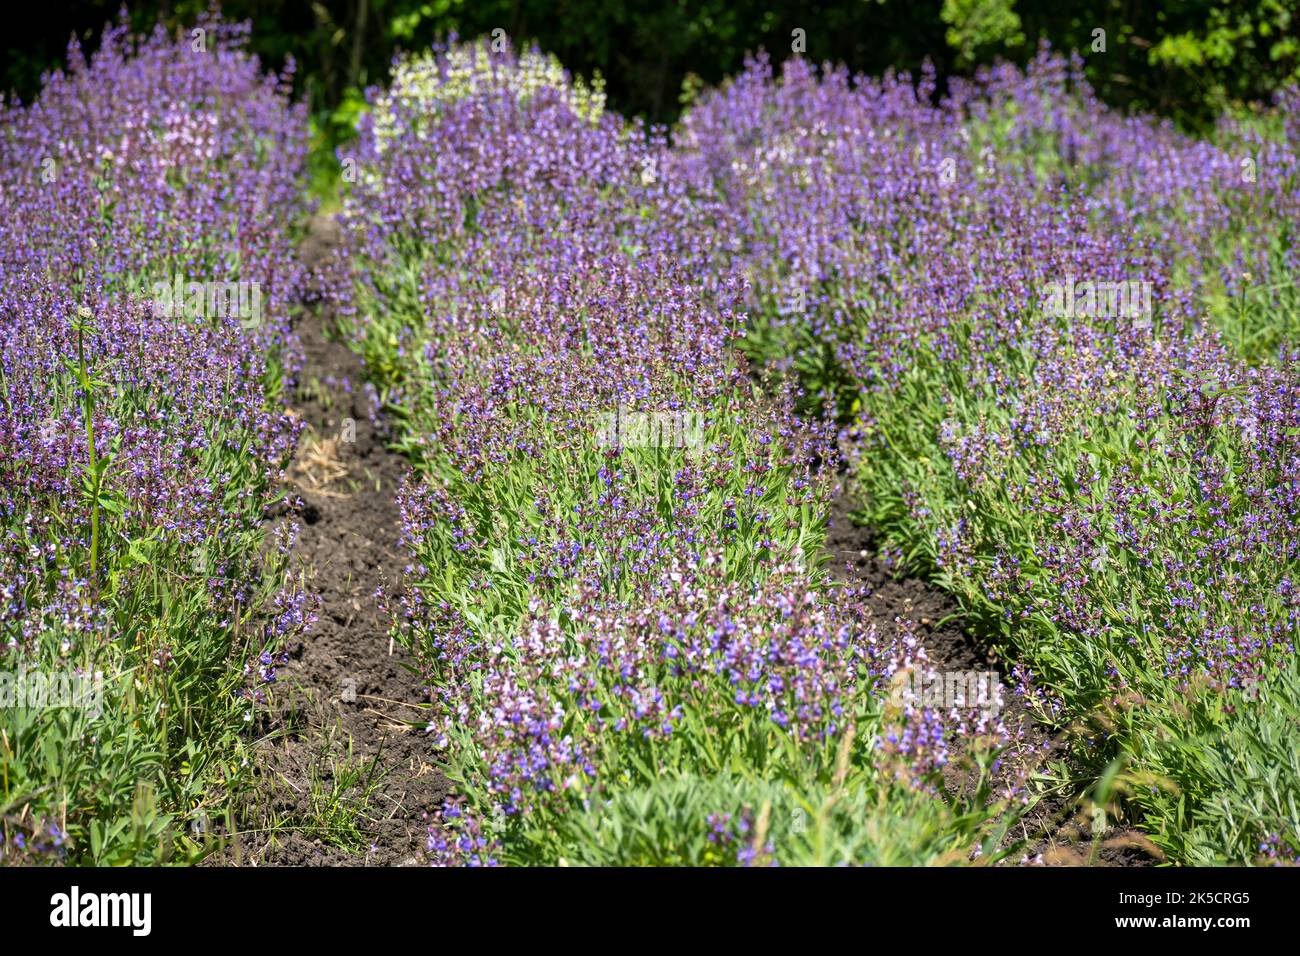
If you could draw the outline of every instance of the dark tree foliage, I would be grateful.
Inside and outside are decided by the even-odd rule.
[[[292,53],[299,65],[299,82],[321,116],[356,98],[359,88],[382,81],[395,51],[424,47],[455,32],[465,39],[501,28],[516,42],[535,41],[577,73],[602,73],[613,106],[658,121],[671,121],[681,109],[684,88],[715,83],[741,67],[747,54],[763,47],[779,61],[800,41],[808,58],[846,64],[855,71],[876,75],[891,67],[915,71],[929,58],[942,76],[970,70],[999,56],[1023,62],[1042,40],[1061,50],[1077,49],[1085,58],[1089,78],[1105,99],[1120,105],[1163,112],[1189,125],[1204,123],[1227,103],[1266,100],[1273,90],[1300,77],[1300,0],[833,0],[824,3],[777,0],[289,0],[229,0],[221,6],[226,16],[253,22],[253,48],[271,65]],[[105,22],[118,16],[118,0],[72,0],[7,33],[0,86],[26,99],[38,88],[41,71],[61,65],[69,35],[91,42]],[[158,19],[180,25],[208,7],[207,0],[149,0],[128,5],[131,21],[142,30]]]

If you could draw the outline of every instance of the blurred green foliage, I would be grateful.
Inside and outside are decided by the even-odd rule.
[[[394,52],[424,47],[456,31],[463,39],[501,29],[518,41],[535,41],[579,74],[603,73],[611,103],[623,112],[671,122],[695,88],[718,81],[742,68],[746,54],[764,47],[777,61],[790,54],[798,29],[811,59],[846,63],[853,70],[876,75],[891,67],[915,71],[929,58],[942,76],[967,72],[997,56],[1023,62],[1043,39],[1059,50],[1079,49],[1092,84],[1110,103],[1169,114],[1188,127],[1202,126],[1231,104],[1264,100],[1281,85],[1300,80],[1300,0],[1076,0],[835,0],[803,3],[782,0],[449,0],[229,0],[221,7],[227,16],[253,23],[252,47],[272,66],[291,54],[299,64],[298,83],[311,102],[324,140],[337,141],[353,120],[363,87],[384,81]],[[73,0],[28,26],[6,32],[0,87],[28,100],[39,87],[41,71],[61,65],[69,35],[92,42],[106,21],[116,18],[119,0]],[[129,15],[136,27],[187,22],[208,6],[207,0],[145,0],[132,6]]]
[[[958,64],[967,67],[977,63],[989,53],[1001,52],[1000,48],[1011,49],[1023,46],[1025,39],[1020,18],[1016,12],[1014,0],[944,0],[941,15],[943,22],[949,26],[944,37],[953,50]]]

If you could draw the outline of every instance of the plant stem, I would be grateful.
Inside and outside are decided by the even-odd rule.
[[[83,402],[87,436],[89,466],[92,480],[90,563],[90,578],[94,581],[97,576],[97,565],[99,530],[99,500],[101,476],[97,463],[94,434],[93,417],[94,408],[93,387],[87,372],[84,350],[84,329],[78,325],[78,354],[82,386],[84,395]]]

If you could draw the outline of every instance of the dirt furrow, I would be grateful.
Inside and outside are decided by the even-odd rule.
[[[1066,748],[1035,725],[1012,690],[1011,666],[961,624],[956,600],[931,583],[914,577],[898,577],[879,556],[873,530],[857,526],[852,520],[852,498],[841,493],[832,505],[826,544],[827,568],[836,579],[867,589],[866,608],[879,628],[889,630],[898,618],[914,622],[930,668],[941,673],[977,671],[997,673],[1003,688],[1003,718],[1009,726],[1023,728],[1023,747],[1034,769],[1044,767],[1049,760],[1066,760]],[[1008,839],[1026,841],[1025,859],[1047,865],[1147,866],[1163,858],[1158,849],[1136,830],[1114,825],[1098,835],[1099,847],[1093,848],[1094,835],[1074,797],[1052,795],[1038,802]],[[955,765],[948,784],[959,787],[962,781]],[[1004,765],[1004,782],[1020,768]],[[954,742],[957,755],[961,752],[961,740]]]
[[[400,579],[399,516],[394,497],[407,466],[403,458],[386,447],[381,422],[367,395],[362,363],[352,351],[326,334],[327,317],[308,309],[295,328],[302,341],[306,362],[291,406],[306,425],[290,475],[303,507],[280,520],[295,520],[300,528],[291,556],[319,597],[319,618],[279,672],[266,734],[258,744],[259,787],[245,814],[251,824],[221,855],[221,862],[254,865],[413,865],[423,863],[429,812],[442,804],[447,788],[423,731],[425,688],[404,649],[390,640],[387,615],[376,600],[377,589],[394,587]],[[301,250],[309,267],[337,240],[334,223],[318,216]]]

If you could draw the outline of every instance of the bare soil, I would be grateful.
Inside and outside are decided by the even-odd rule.
[[[1010,664],[1000,658],[995,649],[978,640],[962,623],[958,602],[940,588],[918,577],[900,576],[881,559],[874,530],[856,525],[852,519],[853,501],[842,492],[833,505],[825,548],[828,569],[836,579],[868,588],[867,608],[880,629],[892,628],[897,617],[919,624],[918,633],[932,668],[939,671],[997,671],[1004,687],[1004,718],[1009,726],[1022,728],[1025,751],[1035,755],[1030,771],[1068,757],[1064,741],[1052,737],[1036,725],[1011,690]],[[1162,853],[1144,835],[1130,828],[1113,826],[1096,835],[1080,801],[1074,796],[1048,796],[1038,801],[1008,840],[1024,841],[1023,855],[1031,862],[1048,865],[1147,866],[1161,861]],[[960,772],[955,769],[948,782],[954,788],[961,786]],[[1004,768],[1004,776],[1025,771],[1008,763]],[[1094,852],[1094,840],[1099,841],[1099,852]]]
[[[425,684],[402,647],[389,639],[389,620],[375,596],[378,588],[394,589],[400,580],[399,517],[394,497],[408,466],[400,455],[388,449],[363,387],[365,379],[361,361],[349,348],[327,335],[328,317],[305,308],[296,327],[306,358],[292,406],[308,425],[290,474],[303,505],[284,518],[301,526],[291,557],[305,570],[308,585],[319,595],[319,618],[279,672],[264,736],[258,746],[258,788],[245,814],[256,825],[242,833],[211,862],[248,865],[423,865],[429,815],[445,798],[448,784],[434,765],[433,749],[424,732]],[[318,216],[300,252],[309,267],[337,240],[335,223]],[[327,825],[342,820],[352,824],[335,830]],[[361,778],[349,781],[349,769]]]

